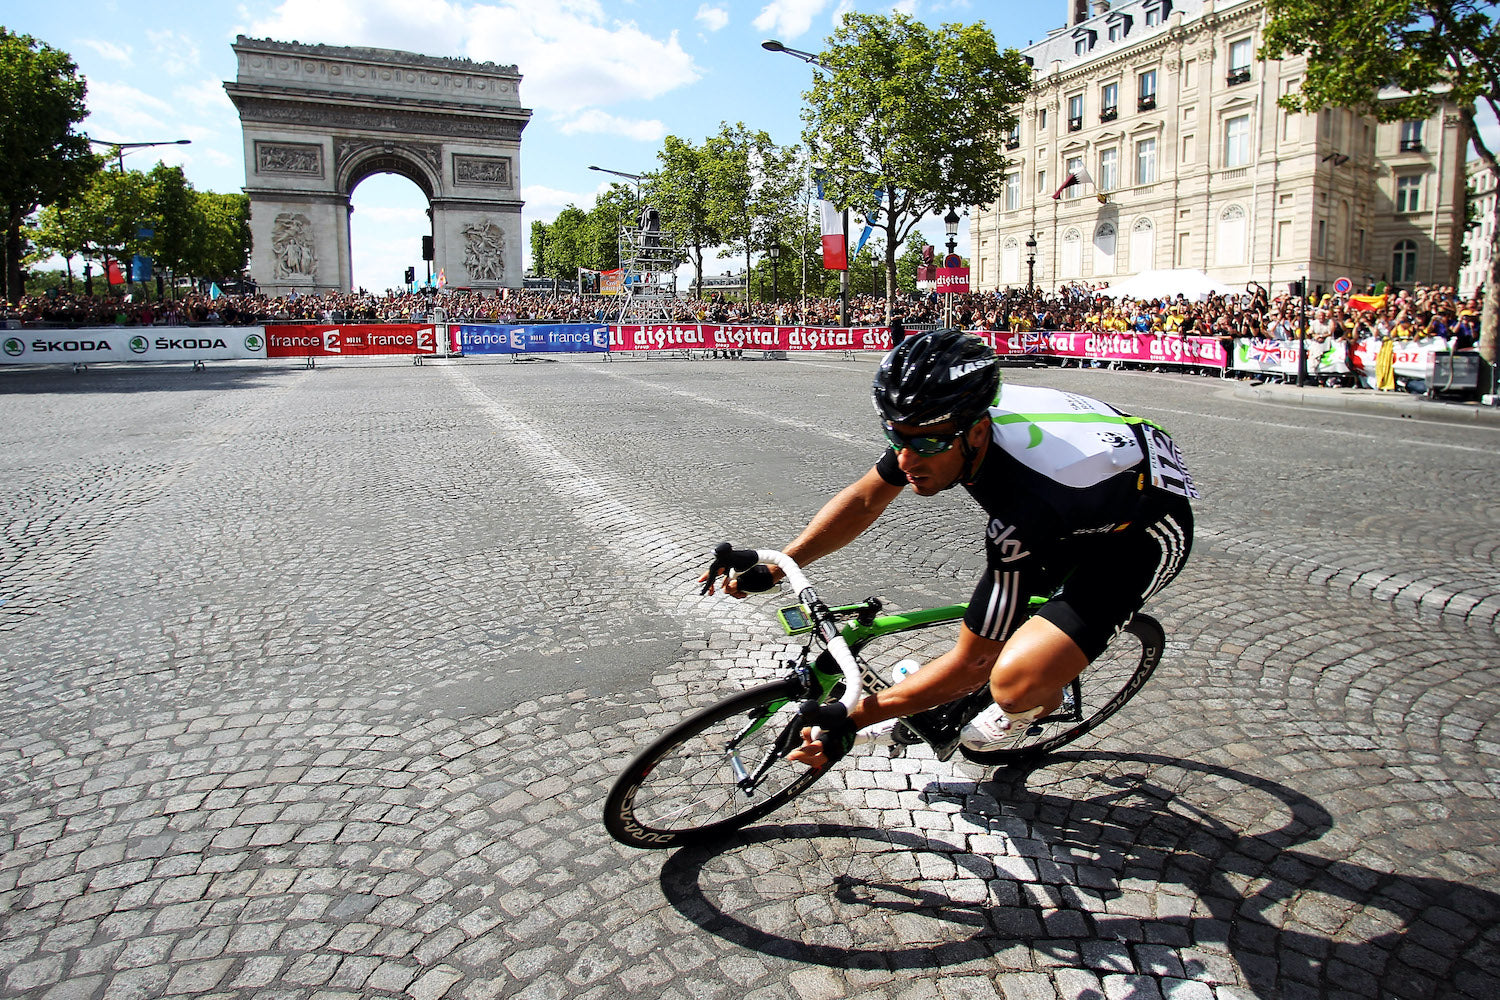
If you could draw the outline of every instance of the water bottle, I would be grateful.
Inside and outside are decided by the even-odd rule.
[[[899,683],[922,667],[922,663],[913,659],[907,658],[899,661],[892,667],[892,677],[893,683]]]

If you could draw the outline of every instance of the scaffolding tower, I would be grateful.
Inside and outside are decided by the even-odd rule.
[[[670,305],[677,295],[676,269],[680,260],[679,253],[671,234],[661,232],[659,212],[648,206],[643,208],[636,225],[622,225],[619,236],[619,254],[623,281],[621,305],[617,321],[621,325],[671,321]]]

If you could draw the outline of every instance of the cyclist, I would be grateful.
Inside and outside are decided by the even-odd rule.
[[[961,484],[987,513],[986,571],[976,586],[954,647],[893,686],[863,698],[843,725],[807,741],[790,756],[814,767],[839,759],[852,746],[857,730],[945,704],[989,684],[995,705],[963,728],[962,741],[973,749],[993,749],[1062,705],[1064,690],[1147,600],[1180,572],[1192,544],[1193,520],[1189,500],[1197,495],[1175,443],[1157,427],[1086,396],[1043,388],[1001,386],[1000,361],[982,339],[951,328],[910,337],[883,358],[873,384],[874,403],[890,446],[872,469],[828,501],[784,551],[803,566],[848,544],[866,530],[908,485],[918,496],[932,496]],[[762,565],[724,585],[733,597],[772,588],[781,571]],[[1058,593],[1027,618],[1029,594]]]

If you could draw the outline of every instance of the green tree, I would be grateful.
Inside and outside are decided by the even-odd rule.
[[[30,232],[30,241],[39,249],[47,254],[61,257],[65,263],[66,287],[68,292],[73,293],[73,260],[87,255],[92,246],[87,216],[82,212],[54,204],[42,208]]]
[[[193,212],[195,227],[190,256],[184,261],[183,272],[191,276],[219,281],[241,280],[248,265],[252,248],[249,197],[243,193],[194,192],[195,205]]]
[[[1004,137],[1016,120],[1014,110],[1031,85],[1031,69],[1013,48],[1001,52],[984,23],[930,28],[906,16],[849,13],[829,40],[806,98],[804,138],[814,162],[823,166],[825,194],[839,207],[873,208],[878,191],[881,200],[875,224],[885,247],[885,287],[888,298],[897,288],[895,252],[925,217],[955,206],[986,204],[997,199],[1007,162],[1003,154]]]
[[[725,242],[710,216],[710,174],[707,144],[700,147],[678,137],[668,135],[658,156],[663,166],[649,177],[650,199],[661,214],[663,227],[671,234],[694,268],[693,294],[701,294],[704,252]]]
[[[800,165],[795,148],[778,147],[764,130],[749,131],[742,122],[732,126],[723,122],[719,133],[705,141],[702,160],[707,179],[707,219],[724,244],[744,253],[747,273],[751,268],[752,251],[766,248],[788,224],[801,180]]]
[[[0,205],[5,217],[5,294],[9,302],[16,302],[24,292],[21,269],[23,224],[38,207],[66,204],[100,168],[100,160],[91,152],[87,137],[72,128],[86,117],[86,83],[69,56],[31,38],[0,27],[0,156]]]
[[[1260,57],[1267,60],[1306,55],[1306,68],[1298,91],[1281,97],[1279,104],[1290,111],[1313,112],[1327,105],[1350,109],[1386,122],[1427,117],[1447,101],[1456,107],[1478,157],[1494,172],[1497,159],[1475,125],[1476,104],[1482,101],[1500,118],[1500,41],[1494,27],[1495,4],[1473,0],[1268,0],[1268,18]],[[1497,357],[1497,323],[1500,319],[1500,209],[1498,205],[1491,240],[1491,261],[1481,319],[1480,353],[1490,365],[1494,386]]]

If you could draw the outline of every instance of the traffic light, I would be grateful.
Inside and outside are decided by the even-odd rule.
[[[1296,298],[1300,298],[1304,296],[1305,290],[1305,282],[1301,279],[1289,283],[1289,294]]]
[[[415,282],[415,267],[408,267],[405,271],[405,282],[408,286]]]

